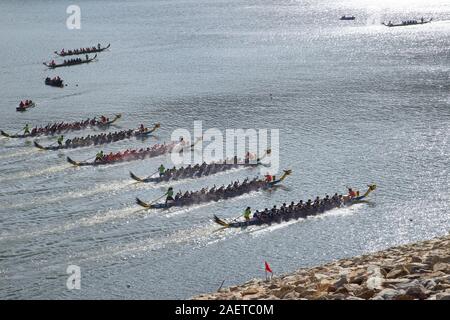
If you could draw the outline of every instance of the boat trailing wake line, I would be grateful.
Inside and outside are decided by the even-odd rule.
[[[55,166],[40,170],[32,171],[29,170],[25,173],[19,174],[13,173],[15,174],[11,174],[11,176],[6,178],[0,179],[0,182],[4,182],[14,180],[20,179],[24,179],[41,176],[47,174],[51,174],[59,172],[66,170],[71,167],[66,164],[61,165]]]
[[[24,150],[12,153],[2,154],[0,155],[0,159],[7,159],[17,157],[24,156],[32,154],[38,154],[36,149],[29,149],[29,148],[26,150]]]
[[[207,245],[211,237],[214,227],[213,223],[208,225],[196,226],[191,228],[179,230],[175,232],[159,238],[151,237],[141,240],[129,242],[129,243],[112,247],[100,248],[102,249],[86,252],[80,252],[81,256],[75,258],[79,262],[84,262],[94,260],[121,257],[125,259],[134,258],[138,255],[145,254],[150,254],[158,250],[168,249],[172,246],[187,245],[194,243],[198,246],[201,245]]]
[[[0,236],[0,240],[13,240],[34,237],[38,237],[42,235],[54,233],[59,233],[73,230],[78,228],[89,227],[117,220],[124,219],[135,216],[136,209],[135,205],[118,209],[110,209],[106,211],[95,214],[89,217],[85,217],[63,224],[57,224],[49,227],[39,228],[35,230],[21,230],[24,232],[14,232],[11,234],[4,234]]]
[[[63,201],[76,199],[87,198],[98,195],[103,193],[112,192],[117,192],[129,189],[128,191],[136,190],[141,188],[129,188],[133,187],[133,183],[128,183],[128,180],[124,181],[113,181],[110,183],[102,183],[96,184],[90,188],[79,190],[64,192],[60,193],[58,196],[50,197],[43,197],[38,199],[34,199],[32,202],[22,202],[14,204],[10,206],[4,206],[5,209],[31,208],[37,205],[44,205],[56,203]]]

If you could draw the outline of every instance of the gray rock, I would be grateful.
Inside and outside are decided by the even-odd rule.
[[[406,291],[402,290],[397,290],[389,288],[387,288],[382,290],[371,300],[392,300],[396,298],[397,296],[404,295]]]
[[[428,290],[433,290],[435,289],[437,285],[435,281],[432,279],[428,279],[421,282],[421,284]]]
[[[335,290],[339,289],[340,288],[344,285],[348,283],[347,278],[345,275],[341,276],[337,281],[332,284],[332,288]]]
[[[400,290],[399,289],[404,291],[406,295],[410,296],[417,299],[426,299],[429,295],[429,291],[417,280],[413,280],[412,282],[399,284],[394,288],[398,290]]]
[[[436,298],[436,300],[450,300],[450,293],[440,293],[435,296]]]
[[[442,262],[440,262],[433,265],[433,271],[435,272],[440,271],[445,272],[450,271],[450,264]]]

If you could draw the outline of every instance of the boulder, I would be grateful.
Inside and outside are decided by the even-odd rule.
[[[436,300],[450,300],[450,292],[448,293],[438,293],[436,296]]]
[[[402,290],[404,291],[406,295],[413,297],[415,299],[426,299],[429,295],[429,291],[417,280],[410,281],[412,282],[399,284],[394,288],[397,290]]]
[[[316,290],[319,291],[327,292],[329,291],[333,291],[335,290],[330,290],[332,286],[332,282],[324,279],[325,280],[322,280],[318,283],[316,285]]]
[[[348,283],[347,278],[347,276],[343,275],[336,281],[334,282],[333,283],[328,289],[329,292],[337,291],[339,289],[343,287],[343,285]]]
[[[242,297],[243,296],[256,294],[260,292],[260,290],[259,289],[255,287],[250,287],[252,288],[249,288],[241,292]]]
[[[382,277],[378,276],[372,276],[368,278],[366,282],[366,287],[371,290],[382,290],[383,288],[383,284],[384,280]]]
[[[267,288],[271,290],[278,288],[279,286],[275,284],[270,284]]]
[[[414,273],[421,273],[425,270],[428,269],[428,265],[427,264],[419,263],[411,263],[403,265],[403,267],[409,274]]]
[[[346,268],[347,268],[354,265],[354,262],[351,260],[345,260],[339,264],[341,265],[339,266]]]
[[[363,283],[367,280],[367,276],[365,270],[360,269],[355,271],[350,272],[347,276],[348,280],[349,283],[361,285]]]
[[[324,274],[319,273],[315,273],[314,276],[313,276],[316,281],[320,281],[324,279],[329,279],[329,276]]]
[[[401,266],[399,267],[397,267],[391,270],[386,276],[387,279],[396,278],[398,278],[404,276],[408,274],[407,270],[406,270]]]
[[[300,298],[312,299],[317,295],[318,291],[313,289],[308,289],[298,293]]]
[[[272,291],[272,294],[281,299],[289,292],[294,291],[295,287],[290,285],[282,285],[279,289],[275,290]]]
[[[395,296],[393,300],[414,300],[416,299],[412,296],[405,294],[401,294],[397,296]]]
[[[364,288],[360,286],[361,285],[351,283],[345,284],[343,286],[349,293],[353,293],[362,292],[360,291]]]
[[[376,300],[394,300],[397,296],[404,295],[406,291],[393,289],[389,288],[387,288],[382,290],[378,293],[371,299]]]
[[[436,272],[440,271],[445,273],[450,271],[450,264],[442,262],[439,262],[433,265],[433,271]]]
[[[283,299],[294,300],[299,298],[299,294],[294,291],[290,291],[292,292],[289,292],[283,296]]]
[[[355,296],[359,298],[366,299],[370,299],[375,295],[375,291],[367,288],[364,288],[360,291],[355,293]]]
[[[407,289],[405,293],[406,295],[411,296],[415,298],[420,299],[422,300],[427,298],[429,295],[429,291],[421,285],[417,285],[419,286],[413,286]]]
[[[348,296],[344,299],[347,300],[364,300],[364,299],[359,297],[353,296]]]
[[[406,283],[410,282],[412,280],[405,278],[399,278],[395,279],[388,279],[384,280],[383,285],[384,287],[393,288],[397,285],[399,284]]]
[[[425,279],[427,280],[422,280],[421,283],[427,290],[435,290],[435,289],[437,286],[436,282],[432,279]]]
[[[439,262],[441,262],[450,263],[450,256],[446,255],[428,255],[423,262],[426,264],[433,265]]]
[[[335,293],[333,294],[329,294],[326,296],[327,300],[345,300],[347,296],[346,294],[339,293]]]

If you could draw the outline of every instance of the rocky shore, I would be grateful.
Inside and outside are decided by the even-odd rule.
[[[439,300],[450,300],[450,235],[430,240],[396,247],[370,254],[352,258],[335,261],[318,267],[301,269],[293,273],[274,277],[269,281],[258,279],[253,279],[242,285],[221,289],[218,293],[204,294],[192,298],[198,300],[207,300],[222,299],[227,300],[246,299],[296,299],[300,300],[309,299],[363,300],[367,299],[380,300],[409,300],[416,299]]]

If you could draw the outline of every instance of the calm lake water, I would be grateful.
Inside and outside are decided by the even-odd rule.
[[[276,274],[444,234],[449,231],[450,73],[450,4],[446,1],[331,1],[220,0],[126,1],[76,1],[81,8],[81,30],[66,29],[66,1],[1,1],[0,36],[0,128],[14,134],[26,124],[39,125],[55,121],[75,121],[103,114],[123,113],[123,117],[111,130],[161,122],[161,127],[156,136],[144,142],[132,139],[104,146],[105,152],[169,141],[172,131],[180,127],[192,131],[195,119],[203,121],[203,128],[259,128],[280,129],[280,169],[290,168],[294,171],[276,191],[261,191],[230,200],[162,212],[141,210],[134,202],[136,196],[149,200],[158,198],[168,185],[135,184],[128,176],[130,170],[142,176],[154,172],[161,162],[170,166],[170,156],[100,167],[75,168],[66,162],[66,156],[84,160],[95,155],[99,148],[93,147],[57,152],[38,151],[29,140],[0,138],[0,299],[188,298],[203,292],[215,291],[224,279],[227,286],[264,276],[264,260],[268,261]],[[247,205],[257,209],[346,190],[348,184],[364,191],[368,182],[379,185],[369,203],[332,211],[322,216],[278,225],[213,232],[219,227],[212,220],[213,213],[225,218],[237,217]],[[56,58],[52,51],[98,44],[111,43],[111,50],[98,55],[98,62],[48,71],[41,63]],[[242,170],[173,184],[175,190],[195,190],[257,175],[259,170]],[[433,24],[389,29],[379,22],[423,17],[434,17]],[[81,290],[66,289],[66,268],[71,264],[81,267]],[[44,77],[59,75],[69,85],[62,90],[43,85]],[[28,97],[37,102],[37,107],[20,115],[14,110],[20,100]],[[342,14],[356,15],[356,21],[338,21]],[[67,134],[67,138],[96,132],[88,130]],[[53,143],[55,139],[41,138],[43,144]]]

